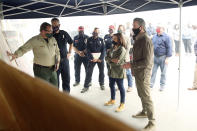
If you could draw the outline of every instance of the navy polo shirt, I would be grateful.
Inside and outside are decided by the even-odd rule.
[[[105,48],[103,39],[99,37],[95,39],[94,37],[90,37],[87,41],[87,56],[90,61],[91,59],[92,61],[93,57],[91,53],[101,53],[100,58],[98,59],[103,60],[104,59],[105,53]]]
[[[52,36],[54,36],[57,42],[60,52],[60,53],[61,58],[66,58],[67,56],[68,51],[67,48],[67,43],[70,44],[74,43],[73,42],[72,38],[70,36],[66,31],[62,30],[60,30],[59,33],[56,33]]]
[[[112,42],[113,40],[111,35],[110,34],[106,34],[108,35],[105,35],[104,39],[105,43],[105,49],[107,50],[111,48],[112,46]]]
[[[86,35],[80,36],[78,35],[74,37],[74,45],[72,45],[80,51],[84,51],[86,49],[87,45],[87,39],[90,38]]]

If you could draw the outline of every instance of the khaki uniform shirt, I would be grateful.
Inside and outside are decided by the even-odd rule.
[[[148,37],[146,33],[141,33],[143,34],[139,34],[136,38],[135,42],[133,46],[133,62],[131,64],[133,69],[140,69],[145,68],[152,69],[153,63],[153,46],[152,42],[149,37]]]
[[[56,58],[59,62],[60,60],[60,54],[58,46],[56,41],[54,37],[50,38],[48,38],[48,44],[41,35],[38,35],[33,37],[29,40],[14,53],[17,57],[21,57],[22,56],[27,52],[31,50],[33,50],[34,58],[34,63],[37,64],[44,66],[51,66],[55,65],[55,60]]]
[[[109,77],[113,78],[117,78],[122,79],[126,77],[125,68],[124,70],[121,66],[125,63],[126,51],[126,49],[122,46],[120,46],[116,49],[113,48],[113,47],[108,51],[110,52],[107,52],[106,60],[109,65],[109,69],[108,73]],[[117,59],[120,61],[117,64],[110,61],[113,59]]]

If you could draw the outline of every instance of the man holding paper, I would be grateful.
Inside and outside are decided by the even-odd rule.
[[[84,93],[88,91],[89,87],[89,83],[91,82],[92,78],[93,70],[96,64],[98,64],[97,65],[99,69],[99,82],[101,90],[103,90],[105,89],[104,84],[104,60],[105,50],[104,43],[103,39],[99,37],[99,28],[95,28],[93,32],[93,36],[88,39],[87,42],[87,55],[88,61],[87,72],[85,80],[84,87],[81,92],[82,93]]]

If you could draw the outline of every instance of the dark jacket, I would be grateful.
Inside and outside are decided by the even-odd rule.
[[[135,42],[133,46],[133,62],[131,64],[133,69],[143,69],[145,68],[152,69],[153,63],[153,46],[152,42],[149,37],[148,37],[146,33],[142,33],[144,34],[139,34],[136,38]]]

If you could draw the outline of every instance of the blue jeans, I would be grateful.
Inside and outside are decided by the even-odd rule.
[[[192,47],[191,39],[183,39],[184,46],[185,50],[185,53],[192,53],[191,45]]]
[[[115,100],[115,93],[116,93],[115,88],[115,84],[116,82],[120,91],[120,95],[121,97],[120,101],[121,103],[125,103],[125,93],[124,84],[123,83],[124,79],[111,78],[110,76],[109,81],[110,79],[109,83],[111,94],[111,100]]]
[[[132,76],[131,69],[126,69],[126,73],[128,82],[128,87],[132,87],[133,83]]]
[[[166,84],[166,75],[167,65],[165,64],[166,56],[159,56],[161,57],[154,56],[154,64],[152,72],[151,81],[151,87],[152,89],[155,83],[156,76],[158,68],[159,66],[161,70],[160,87],[163,88],[164,88]]]

